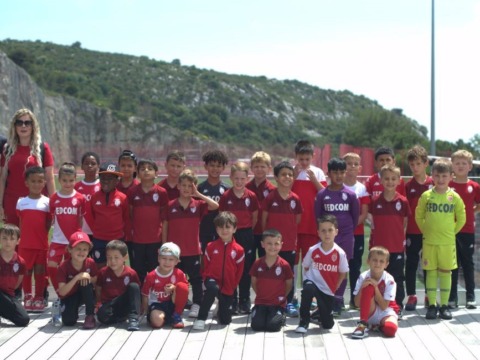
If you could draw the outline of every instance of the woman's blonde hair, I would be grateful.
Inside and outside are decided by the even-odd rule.
[[[7,142],[8,144],[7,150],[5,156],[6,161],[5,166],[16,151],[19,144],[19,139],[18,135],[16,131],[15,121],[24,115],[28,115],[32,121],[32,132],[29,147],[30,145],[30,155],[35,157],[39,166],[43,166],[42,158],[41,153],[41,145],[42,143],[40,129],[38,121],[36,117],[32,111],[23,107],[22,109],[17,110],[12,119],[10,126],[8,140]]]

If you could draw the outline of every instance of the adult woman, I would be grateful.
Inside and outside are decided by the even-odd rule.
[[[10,126],[7,145],[5,145],[1,152],[0,167],[0,218],[6,222],[18,225],[19,221],[16,212],[17,199],[28,195],[28,190],[25,184],[24,177],[24,173],[27,168],[34,166],[41,166],[45,168],[46,172],[46,188],[49,196],[55,192],[55,185],[53,171],[53,167],[54,163],[52,154],[48,144],[42,143],[39,125],[38,121],[32,111],[24,108],[17,111],[13,117]]]

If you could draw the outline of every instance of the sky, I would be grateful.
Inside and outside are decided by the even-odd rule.
[[[69,45],[79,40],[85,49],[144,56],[163,61],[180,60],[182,64],[234,74],[264,76],[281,80],[294,79],[325,89],[347,90],[374,100],[387,109],[402,108],[404,114],[427,127],[430,136],[431,108],[431,0],[242,0],[172,0],[17,0],[2,2],[0,14],[0,39],[37,40]],[[480,0],[435,0],[435,138],[455,142],[459,139],[467,141],[480,132],[478,111],[480,70]]]

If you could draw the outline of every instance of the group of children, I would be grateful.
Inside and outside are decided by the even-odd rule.
[[[404,185],[391,148],[379,148],[374,158],[379,172],[371,176],[364,185],[357,178],[361,170],[360,155],[349,153],[328,162],[329,185],[322,170],[312,165],[314,146],[308,141],[300,140],[295,147],[296,166],[284,160],[273,168],[276,187],[266,178],[272,169],[270,156],[264,152],[254,153],[249,166],[243,162],[233,163],[230,171],[231,189],[220,178],[229,160],[221,150],[208,151],[203,157],[208,178],[197,187],[196,175],[185,167],[185,156],[177,150],[168,154],[165,164],[168,177],[156,184],[157,164],[149,159],[138,160],[133,152],[124,150],[116,163],[100,164],[98,154],[86,152],[80,162],[85,178],[77,183],[74,163],[63,163],[59,169],[60,190],[49,199],[41,194],[46,181],[44,170],[38,166],[27,169],[25,179],[30,194],[17,202],[21,230],[7,223],[0,231],[0,315],[21,326],[28,324],[28,311],[39,312],[45,309],[44,290],[50,279],[58,297],[53,304],[53,323],[71,325],[77,323],[79,306],[85,303],[84,329],[96,327],[95,314],[101,323],[110,324],[128,320],[128,330],[138,330],[140,315],[145,314],[150,325],[156,329],[167,323],[178,329],[184,326],[181,314],[189,302],[189,317],[196,318],[192,328],[202,330],[213,302],[218,298],[216,316],[219,323],[230,324],[233,315],[251,313],[251,327],[259,331],[279,331],[287,316],[301,316],[296,332],[306,333],[311,320],[318,320],[324,329],[330,329],[343,308],[348,274],[351,289],[350,306],[360,308],[360,322],[351,337],[362,338],[367,335],[369,325],[378,325],[386,336],[394,336],[404,307],[405,281],[408,299],[405,310],[414,310],[417,302],[415,294],[416,274],[421,252],[429,305],[426,318],[452,319],[449,307],[457,307],[457,255],[465,273],[468,308],[475,307],[473,272],[474,213],[480,200],[480,186],[467,178],[472,166],[472,155],[464,150],[452,154],[452,162],[438,159],[432,167],[432,178],[427,175],[428,157],[424,148],[415,145],[406,156],[414,177]],[[360,274],[365,241],[363,225],[366,220],[371,226],[367,273]],[[294,293],[295,279],[301,274],[303,281],[299,311]],[[20,285],[24,292],[23,308],[12,292]],[[440,281],[440,309],[436,304],[437,277]],[[253,309],[250,302],[250,287],[256,294]],[[47,236],[53,221],[53,230],[49,245]],[[32,273],[35,280],[35,292],[32,296]],[[188,300],[189,284],[192,288],[192,301]],[[255,177],[249,181],[250,168]],[[312,304],[317,310],[311,314]]]

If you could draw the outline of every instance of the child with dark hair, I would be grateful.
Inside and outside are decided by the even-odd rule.
[[[139,181],[136,179],[137,173],[137,158],[135,154],[130,150],[123,150],[119,157],[118,162],[120,172],[122,172],[123,176],[117,185],[117,189],[126,195],[127,195],[129,189],[133,186],[138,185]]]
[[[167,177],[159,182],[159,186],[163,187],[167,192],[168,196],[168,200],[173,200],[178,198],[179,194],[178,183],[178,179],[181,172],[185,169],[186,163],[186,157],[184,153],[177,150],[175,150],[168,153],[166,159],[165,164],[165,168],[167,172]]]

